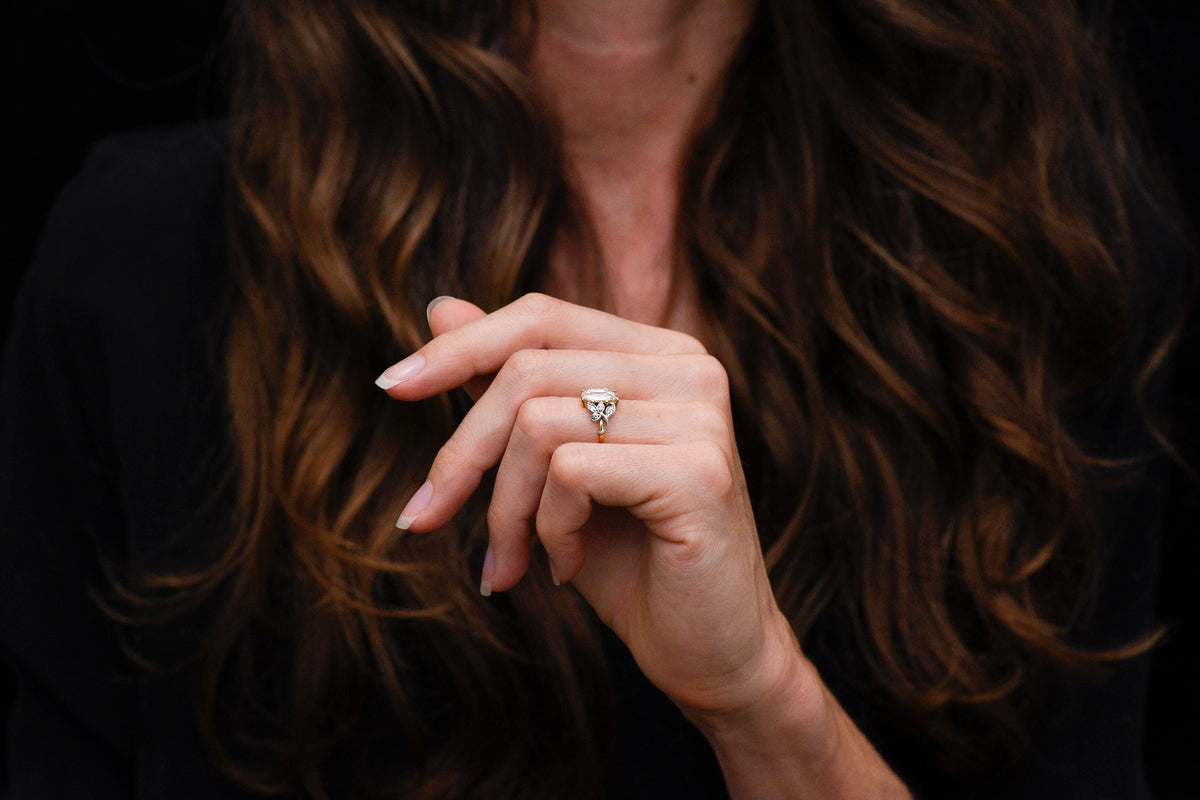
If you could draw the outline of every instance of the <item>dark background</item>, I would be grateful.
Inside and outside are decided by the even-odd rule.
[[[1195,800],[1200,797],[1200,535],[1200,485],[1177,466],[1171,475],[1171,495],[1163,551],[1159,614],[1168,627],[1168,640],[1156,653],[1152,665],[1150,706],[1145,749],[1148,769],[1157,800]],[[1135,96],[1140,100],[1148,144],[1174,188],[1194,241],[1200,228],[1200,3],[1195,0],[1108,0],[1111,13],[1106,15]],[[1182,336],[1177,357],[1174,392],[1175,440],[1185,460],[1200,470],[1200,306],[1197,302]]]
[[[200,0],[125,0],[116,3],[90,0],[39,0],[24,3],[6,2],[2,37],[4,122],[0,136],[8,141],[3,162],[3,212],[0,216],[0,256],[5,266],[0,287],[6,334],[9,300],[50,208],[62,185],[78,170],[90,145],[106,134],[127,129],[221,115],[223,109],[222,20],[225,3]]]
[[[108,3],[43,0],[32,3],[8,3],[3,26],[3,135],[9,142],[0,179],[0,328],[7,334],[9,303],[55,195],[80,166],[89,146],[105,134],[120,130],[218,117],[223,113],[223,1],[167,0]],[[1200,4],[1197,0],[1081,0],[1114,35],[1116,50],[1142,107],[1150,146],[1177,191],[1185,216],[1195,229],[1200,219]],[[1171,633],[1155,658],[1146,756],[1158,799],[1200,798],[1200,617],[1197,613],[1200,577],[1200,488],[1177,469],[1163,562],[1164,578],[1159,610]],[[1178,444],[1192,463],[1200,465],[1200,320],[1185,333],[1178,361],[1176,401]],[[0,674],[0,718],[8,697]],[[4,784],[0,757],[0,787]]]

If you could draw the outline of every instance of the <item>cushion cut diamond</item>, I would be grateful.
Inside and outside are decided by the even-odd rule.
[[[614,405],[618,399],[616,393],[608,389],[586,389],[581,394],[582,400],[589,405],[589,409],[593,404],[608,405]]]

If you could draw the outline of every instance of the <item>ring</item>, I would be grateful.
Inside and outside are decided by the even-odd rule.
[[[612,390],[605,388],[594,388],[581,391],[581,400],[586,409],[591,413],[592,420],[599,423],[598,433],[599,441],[603,443],[609,420],[615,411],[619,401],[618,395]]]

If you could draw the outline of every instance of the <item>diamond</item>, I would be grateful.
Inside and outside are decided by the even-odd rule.
[[[618,397],[616,393],[609,389],[601,388],[585,389],[581,394],[581,398],[584,403],[588,404],[590,411],[592,404],[607,405],[615,405],[618,401]]]

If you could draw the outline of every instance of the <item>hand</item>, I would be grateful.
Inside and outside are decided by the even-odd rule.
[[[529,567],[532,519],[557,579],[571,582],[628,646],[643,671],[707,735],[721,764],[731,797],[909,797],[908,792],[838,705],[800,649],[771,592],[734,439],[725,371],[692,336],[639,324],[540,295],[529,295],[490,315],[461,300],[444,300],[431,313],[432,342],[384,373],[379,382],[393,397],[415,401],[461,385],[478,401],[436,457],[428,479],[402,512],[398,525],[420,533],[447,524],[474,491],[486,469],[499,465],[488,517],[490,543],[480,587],[484,594],[513,587]],[[622,398],[603,445],[578,396],[582,388],[612,387]]]
[[[415,532],[431,531],[449,522],[477,487],[485,471],[499,465],[488,517],[490,540],[481,587],[485,594],[511,588],[529,568],[532,520],[557,580],[570,581],[627,645],[647,677],[689,713],[703,717],[742,711],[760,702],[802,659],[789,626],[773,600],[734,438],[725,371],[694,338],[533,294],[488,316],[464,301],[444,300],[430,314],[437,337],[412,356],[384,373],[379,383],[396,399],[417,400],[464,385],[478,400],[433,462],[427,484],[418,491],[397,523]],[[581,389],[611,387],[622,398],[603,444],[597,441],[597,427],[579,401]]]

